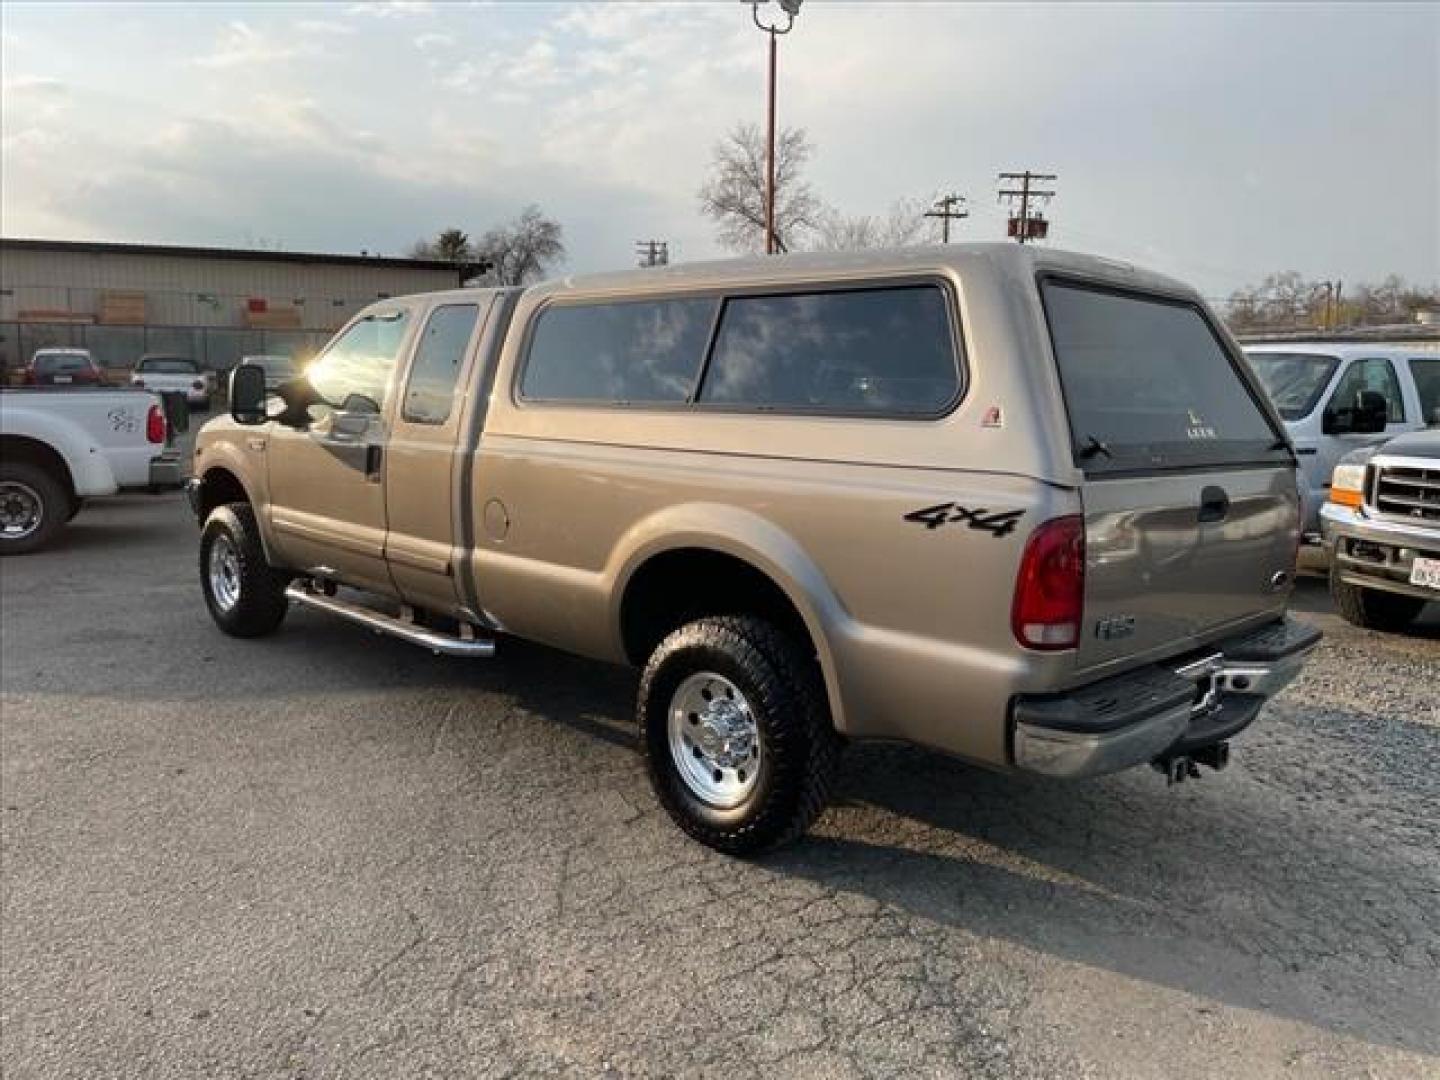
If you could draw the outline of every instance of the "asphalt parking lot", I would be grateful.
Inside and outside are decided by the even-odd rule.
[[[196,531],[178,496],[118,498],[86,510],[52,551],[0,563],[1,775],[0,1047],[6,1078],[38,1077],[893,1076],[1437,1076],[1440,1063],[1440,619],[1434,611],[1413,638],[1362,633],[1335,619],[1318,584],[1303,584],[1296,605],[1329,636],[1307,672],[1238,743],[1230,770],[1170,789],[1148,770],[1072,787],[989,774],[916,751],[857,746],[848,753],[837,802],[806,842],[752,864],[729,860],[686,841],[651,800],[632,744],[630,674],[512,642],[491,662],[446,660],[310,612],[293,612],[279,636],[254,643],[225,639],[208,621],[195,578]]]

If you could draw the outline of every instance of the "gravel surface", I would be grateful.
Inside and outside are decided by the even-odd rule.
[[[652,801],[633,747],[630,674],[508,641],[493,662],[448,661],[309,612],[294,612],[276,638],[248,643],[223,638],[206,616],[195,575],[196,531],[177,496],[117,499],[84,511],[53,551],[1,563],[0,1061],[5,1077],[455,1077],[512,1075],[785,1077],[1440,1076],[1440,617],[1434,610],[1414,638],[1365,633],[1338,621],[1318,584],[1304,583],[1296,605],[1329,635],[1307,672],[1237,743],[1230,770],[1170,789],[1148,769],[1075,786],[993,775],[912,750],[855,746],[847,755],[837,802],[806,842],[755,863],[734,862],[687,842]]]

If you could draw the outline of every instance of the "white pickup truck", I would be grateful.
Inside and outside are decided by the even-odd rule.
[[[145,389],[49,389],[37,388],[0,390],[0,555],[21,554],[44,547],[90,497],[110,495],[123,490],[175,487],[182,482],[182,465],[159,397]]]

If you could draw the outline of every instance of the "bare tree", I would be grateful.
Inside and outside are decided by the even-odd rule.
[[[765,250],[766,139],[758,126],[753,124],[739,124],[714,146],[710,175],[698,193],[703,213],[717,224],[719,241],[730,250],[756,252]],[[781,252],[801,248],[806,235],[817,227],[822,210],[821,203],[801,174],[813,150],[804,129],[785,128],[778,135],[776,145],[776,186],[775,231],[776,246]]]
[[[824,208],[819,215],[815,249],[836,251],[913,246],[932,241],[924,214],[931,200],[904,198],[894,201],[884,215],[846,215],[831,208]]]
[[[488,230],[475,245],[475,256],[490,264],[484,278],[500,285],[523,285],[539,279],[564,260],[566,253],[562,225],[542,212],[538,206],[530,205],[511,222]]]

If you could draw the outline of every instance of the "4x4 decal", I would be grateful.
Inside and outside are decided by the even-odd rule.
[[[972,529],[988,532],[994,537],[1003,537],[1010,534],[1024,514],[1023,510],[1000,511],[992,513],[986,508],[971,509],[952,502],[946,502],[914,511],[904,515],[904,520],[919,523],[932,530],[946,524],[966,523]]]

